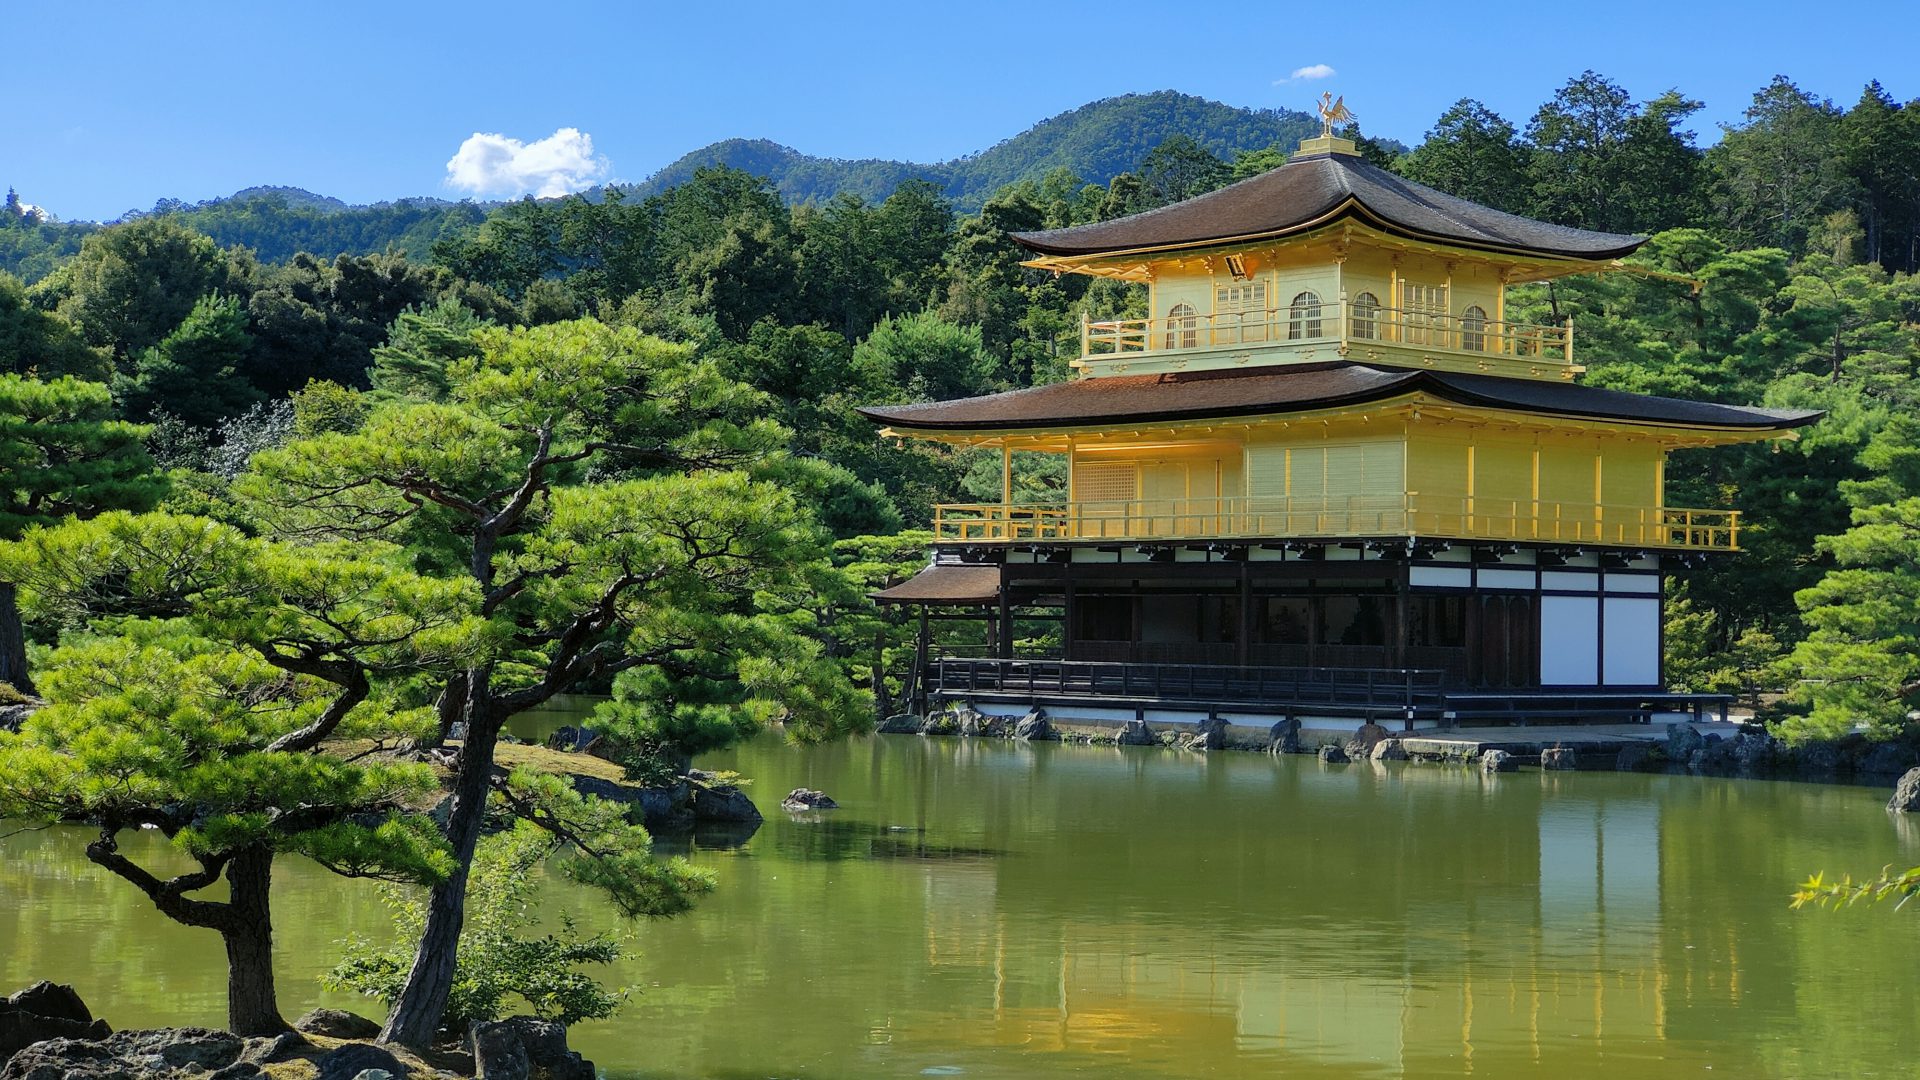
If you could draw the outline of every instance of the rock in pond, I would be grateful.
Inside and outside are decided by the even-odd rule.
[[[1327,743],[1320,747],[1318,753],[1319,760],[1324,764],[1343,764],[1350,763],[1351,759],[1342,745],[1335,743]]]
[[[1371,760],[1376,762],[1409,760],[1410,756],[1400,739],[1388,737],[1380,739],[1374,743],[1368,755]]]
[[[1893,795],[1888,804],[1888,810],[1896,812],[1907,813],[1920,812],[1920,767],[1916,767],[1905,773],[1897,782]]]
[[[1622,747],[1615,759],[1614,768],[1618,771],[1638,771],[1647,767],[1652,759],[1651,749],[1643,743],[1635,743]]]
[[[545,742],[547,748],[564,752],[586,752],[600,737],[599,733],[588,727],[567,725],[557,729],[548,736]]]
[[[303,1015],[293,1022],[294,1029],[302,1033],[337,1039],[368,1040],[376,1038],[381,1030],[381,1025],[370,1019],[345,1010],[326,1008],[316,1008]]]
[[[111,1035],[111,1028],[103,1021],[95,1019],[72,986],[41,981],[0,1001],[0,1064],[4,1064],[19,1052],[34,1044],[56,1039],[79,1040],[99,1040]]]
[[[565,1026],[523,1015],[498,1021],[475,1022],[469,1029],[465,1048],[473,1055],[477,1080],[595,1080],[595,1066],[567,1047]]]
[[[1486,749],[1479,758],[1479,767],[1483,773],[1513,772],[1517,769],[1518,763],[1509,752],[1498,749]]]
[[[180,1076],[200,1076],[217,1073],[225,1080],[245,1080],[265,1076],[256,1063],[276,1041],[269,1039],[246,1039],[226,1031],[191,1027],[118,1032],[99,1039],[57,1038],[32,1045],[13,1055],[0,1074],[0,1080],[168,1080]]]
[[[887,717],[874,729],[878,734],[919,734],[925,723],[924,717],[909,713],[899,713]]]
[[[804,788],[795,788],[782,800],[781,807],[790,812],[803,812],[812,810],[831,809],[838,808],[838,804],[822,791]]]
[[[1210,717],[1197,724],[1192,732],[1186,736],[1182,743],[1184,748],[1195,751],[1208,752],[1224,748],[1226,739],[1226,722],[1216,717]]]
[[[1060,737],[1048,720],[1043,710],[1036,708],[1020,719],[1014,729],[1013,738],[1025,741],[1058,741]]]
[[[1160,741],[1157,735],[1147,724],[1140,720],[1132,720],[1126,722],[1116,737],[1116,744],[1124,746],[1158,746]]]
[[[689,774],[693,817],[696,821],[721,822],[757,825],[765,819],[742,788],[731,784],[710,783],[711,775],[696,771]]]
[[[1277,754],[1282,753],[1290,754],[1300,752],[1299,725],[1297,719],[1277,721],[1268,731],[1268,752]]]
[[[1547,747],[1541,751],[1541,768],[1545,771],[1570,771],[1577,768],[1577,757],[1572,749],[1561,747]]]
[[[317,1061],[318,1080],[354,1080],[369,1071],[385,1071],[396,1080],[404,1080],[411,1075],[409,1070],[390,1050],[368,1043],[349,1043],[329,1052]]]
[[[1683,763],[1688,762],[1696,751],[1703,749],[1705,745],[1705,738],[1689,723],[1675,723],[1668,728],[1666,752],[1671,761]]]

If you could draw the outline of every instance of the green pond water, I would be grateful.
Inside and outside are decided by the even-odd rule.
[[[799,750],[768,738],[702,763],[747,773],[768,822],[744,844],[701,836],[676,845],[717,872],[720,890],[692,916],[639,928],[617,977],[640,991],[617,1020],[578,1027],[572,1040],[611,1077],[1554,1077],[1906,1077],[1920,1067],[1920,913],[1883,906],[1837,914],[1788,911],[1784,894],[1806,872],[1920,864],[1920,826],[1887,815],[1884,789],[1643,775],[1522,773],[1491,777],[1435,766],[1323,766],[1310,758],[883,737]],[[222,1021],[222,954],[213,935],[172,925],[83,858],[84,830],[60,828],[0,839],[0,988],[43,977],[74,982],[96,1010],[121,1027]],[[386,928],[374,889],[289,860],[275,882],[281,989],[288,1016],[322,1003],[373,1011],[314,982],[344,935]],[[828,790],[845,808],[796,818],[777,809],[779,795],[801,784]],[[571,906],[596,925],[613,921],[587,897],[553,886],[549,910]]]

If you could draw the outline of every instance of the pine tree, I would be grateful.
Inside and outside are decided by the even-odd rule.
[[[143,445],[148,429],[116,419],[108,387],[70,377],[43,381],[16,374],[0,374],[0,473],[9,479],[0,493],[0,539],[16,538],[28,529],[67,517],[88,517],[111,509],[138,509],[151,506],[165,489]],[[27,693],[35,689],[26,664],[25,637],[14,584],[0,574],[0,679]]]

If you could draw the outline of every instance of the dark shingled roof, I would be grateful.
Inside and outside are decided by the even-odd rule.
[[[996,565],[931,565],[909,580],[872,594],[872,598],[881,603],[960,604],[982,604],[996,601],[1000,588],[1000,568]]]
[[[1488,208],[1407,180],[1349,154],[1314,154],[1297,158],[1264,174],[1170,206],[1102,223],[1013,235],[1015,241],[1041,254],[1083,256],[1136,250],[1186,247],[1224,240],[1275,237],[1330,222],[1337,216],[1351,215],[1391,233],[1473,247],[1593,260],[1617,258],[1630,254],[1646,241],[1640,236],[1593,232],[1549,224]]]
[[[1423,392],[1456,404],[1649,424],[1781,431],[1818,420],[1820,412],[1752,408],[1628,393],[1565,382],[1377,367],[1351,362],[1337,362],[1219,371],[1088,378],[980,397],[930,403],[860,408],[860,413],[879,423],[920,430],[996,430],[1065,426],[1107,422],[1192,420],[1293,412],[1369,402]]]

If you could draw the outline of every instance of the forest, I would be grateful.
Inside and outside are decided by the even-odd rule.
[[[535,771],[492,768],[504,719],[571,690],[609,693],[597,723],[620,739],[629,776],[665,775],[779,717],[797,737],[832,738],[884,711],[903,634],[863,597],[922,565],[932,503],[998,495],[998,460],[880,440],[855,405],[980,394],[1065,378],[1082,319],[1143,316],[1137,287],[1028,271],[1009,233],[1115,218],[1187,198],[1283,164],[1292,139],[1226,156],[1176,134],[1101,184],[1062,170],[1000,188],[970,214],[928,179],[791,204],[767,178],[729,167],[700,168],[666,189],[456,209],[396,202],[383,212],[418,242],[373,253],[282,196],[219,208],[165,207],[106,227],[57,228],[12,196],[0,216],[0,249],[20,274],[0,276],[0,444],[10,479],[0,520],[0,677],[50,699],[23,740],[0,740],[8,810],[102,821],[90,858],[145,891],[168,916],[222,933],[235,969],[235,1029],[274,1030],[271,966],[246,905],[265,905],[274,853],[301,853],[340,873],[424,884],[418,954],[360,974],[394,1004],[389,1034],[423,1042],[450,1008],[452,941],[488,813],[513,819],[512,836],[633,915],[673,914],[709,886],[689,864],[650,856],[643,832]],[[1897,103],[1875,83],[1841,107],[1776,78],[1709,147],[1687,125],[1702,105],[1673,91],[1643,100],[1587,71],[1518,125],[1471,100],[1452,105],[1412,150],[1359,137],[1368,158],[1417,181],[1504,209],[1581,228],[1651,235],[1637,261],[1702,285],[1624,274],[1530,287],[1512,307],[1525,322],[1574,321],[1595,385],[1737,403],[1824,409],[1828,417],[1795,442],[1681,454],[1668,475],[1675,503],[1742,508],[1746,554],[1703,566],[1674,588],[1666,639],[1675,687],[1743,695],[1788,739],[1906,736],[1920,693],[1920,277],[1920,102]],[[457,736],[450,823],[424,832],[410,810],[433,781],[421,765],[321,752],[327,746],[434,748]],[[178,837],[199,868],[166,880],[119,853],[118,832],[145,826]],[[252,246],[220,244],[211,213],[259,213]],[[218,904],[181,898],[226,874],[234,897]],[[1061,482],[1035,469],[1018,477],[1030,494]]]

